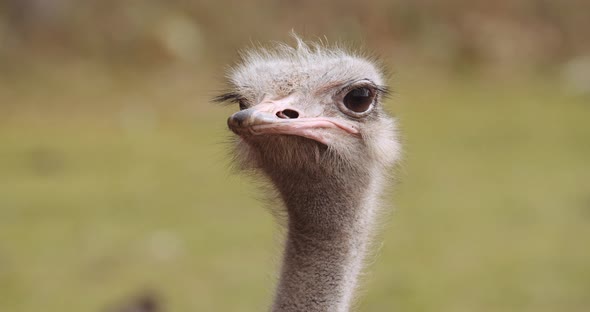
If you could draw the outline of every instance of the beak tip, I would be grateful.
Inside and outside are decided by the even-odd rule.
[[[241,126],[249,119],[252,114],[253,113],[249,110],[244,110],[237,112],[232,115],[228,118],[228,124],[239,126]]]
[[[239,112],[230,116],[227,120],[227,124],[230,129],[233,130],[242,126],[245,120],[242,115],[239,115],[240,112]]]

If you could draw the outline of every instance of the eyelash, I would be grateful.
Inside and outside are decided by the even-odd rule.
[[[230,93],[225,93],[218,96],[213,99],[214,102],[220,103],[239,104],[241,105],[242,102],[246,102],[245,98],[243,98],[240,94],[233,92],[228,92]]]
[[[381,86],[373,84],[373,83],[368,82],[366,83],[352,84],[345,87],[339,91],[338,90],[337,94],[344,95],[353,90],[359,88],[364,88],[362,87],[373,89],[376,95],[377,96],[382,97],[386,97],[390,92],[387,86]]]

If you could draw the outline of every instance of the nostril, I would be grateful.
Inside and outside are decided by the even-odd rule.
[[[299,114],[297,111],[289,109],[285,109],[285,110],[277,112],[276,115],[277,117],[285,119],[294,119],[298,118]]]

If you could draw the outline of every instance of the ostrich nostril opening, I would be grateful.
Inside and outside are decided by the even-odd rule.
[[[284,119],[294,119],[298,118],[299,114],[297,111],[289,109],[285,109],[285,110],[277,112],[276,115],[278,117]]]

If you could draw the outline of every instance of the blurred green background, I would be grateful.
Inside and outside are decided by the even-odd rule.
[[[385,104],[399,120],[405,148],[404,159],[397,171],[398,183],[391,189],[389,202],[395,207],[367,272],[358,311],[589,311],[590,307],[590,42],[590,2],[584,0],[468,1],[322,1],[300,0],[230,1],[0,0],[0,311],[115,311],[117,306],[145,293],[165,311],[264,311],[270,301],[280,249],[279,230],[268,213],[252,180],[231,172],[226,117],[238,108],[212,105],[209,100],[221,89],[225,68],[237,60],[237,49],[275,40],[288,42],[291,29],[310,40],[319,38],[365,48],[382,58],[391,71],[392,98]]]

